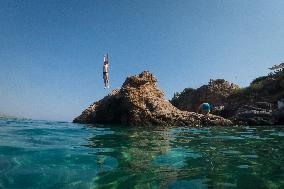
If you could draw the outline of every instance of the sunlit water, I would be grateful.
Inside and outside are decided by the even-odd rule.
[[[112,127],[99,125],[95,126],[75,124],[64,122],[52,122],[17,119],[0,119],[0,189],[6,189],[47,188],[54,189],[117,188],[125,189],[130,188],[140,189],[155,188],[180,189],[195,188],[201,189],[214,188],[284,188],[284,127],[226,127],[204,128],[186,128],[182,127],[165,129],[152,127],[148,128],[141,127],[131,128],[118,126]]]

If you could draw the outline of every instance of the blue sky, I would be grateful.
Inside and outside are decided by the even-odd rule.
[[[110,58],[110,77],[111,89],[120,87],[128,75],[137,74],[144,70],[150,70],[158,79],[158,86],[165,92],[167,100],[171,98],[174,92],[181,91],[186,87],[197,87],[208,82],[210,78],[222,78],[246,87],[254,77],[268,74],[268,66],[283,62],[284,42],[284,1],[278,0],[240,0],[236,1],[230,0],[154,0],[77,0],[22,1],[6,0],[0,0],[0,111],[12,115],[27,117],[36,119],[63,120],[70,121],[90,104],[106,95],[110,90],[103,90],[102,71],[102,60],[104,52],[109,52]]]

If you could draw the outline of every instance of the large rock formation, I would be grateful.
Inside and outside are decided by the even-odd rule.
[[[221,117],[212,115],[206,116],[192,112],[182,111],[173,106],[169,101],[165,100],[163,92],[157,88],[156,84],[157,80],[152,74],[147,71],[143,71],[140,75],[128,77],[124,83],[121,89],[117,89],[112,92],[101,100],[94,103],[84,110],[81,115],[75,118],[73,122],[80,123],[92,123],[115,124],[122,124],[135,126],[148,125],[178,126],[202,126],[225,125],[232,125],[231,121],[225,119]]]
[[[283,120],[284,116],[283,110],[277,110],[277,103],[279,99],[284,99],[284,70],[276,74],[260,77],[253,80],[249,86],[245,88],[240,89],[228,96],[227,101],[228,102],[223,111],[221,115],[245,124],[252,125],[269,125],[284,124]]]
[[[215,110],[222,109],[227,103],[226,99],[230,95],[240,87],[237,85],[224,80],[225,79],[218,79],[216,80],[210,80],[208,84],[204,85],[197,89],[188,88],[184,89],[181,93],[176,93],[171,101],[172,104],[179,109],[187,111],[197,111],[197,110],[201,103],[205,102],[209,103],[215,107]]]
[[[238,107],[235,113],[231,118],[232,119],[234,119],[238,124],[247,125],[271,125],[275,124],[276,121],[272,115],[272,111],[273,112],[271,108],[272,107],[270,103],[262,102],[257,102],[253,104],[255,105],[242,105]],[[225,110],[224,108],[224,111],[227,110],[227,106]]]
[[[186,88],[182,93],[176,93],[174,97],[171,101],[172,104],[178,108],[183,110],[192,111],[196,110],[200,103],[207,101],[215,107],[212,112],[217,115],[230,119],[236,124],[253,125],[271,125],[284,124],[284,110],[277,110],[277,101],[284,98],[284,70],[275,74],[274,74],[257,78],[251,82],[250,86],[244,88],[240,88],[236,85],[219,79],[217,80],[211,80],[208,85],[205,85],[197,89]]]

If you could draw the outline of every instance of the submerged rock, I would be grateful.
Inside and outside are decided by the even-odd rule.
[[[166,100],[162,91],[157,88],[157,80],[149,71],[144,71],[140,74],[135,76],[131,76],[126,79],[121,89],[114,90],[108,95],[101,100],[94,103],[84,110],[81,115],[74,119],[73,122],[80,123],[91,123],[114,124],[123,124],[135,126],[148,125],[178,126],[196,126],[231,125],[232,122],[221,117],[212,115],[206,116],[192,112],[182,111],[173,106],[170,102]]]

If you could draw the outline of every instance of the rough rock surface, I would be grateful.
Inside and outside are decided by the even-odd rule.
[[[223,108],[227,103],[226,99],[230,95],[235,91],[239,89],[239,86],[235,84],[229,82],[222,79],[217,79],[215,80],[210,80],[208,84],[204,85],[197,89],[188,88],[184,89],[185,90],[180,93],[176,93],[171,101],[172,104],[176,107],[182,110],[191,111],[197,111],[197,110],[201,103],[205,102],[209,103],[215,107],[215,111],[221,111]]]
[[[206,116],[192,112],[182,111],[173,106],[171,103],[164,98],[164,93],[156,87],[157,80],[149,71],[145,71],[136,76],[131,76],[126,79],[121,89],[117,89],[112,92],[101,100],[94,103],[84,110],[81,115],[74,119],[73,122],[80,123],[92,123],[115,124],[122,124],[135,126],[150,125],[177,126],[199,126],[230,125],[232,124],[232,122],[221,117],[212,115]]]
[[[255,106],[247,105],[246,105],[239,107],[236,113],[233,117],[234,120],[240,124],[245,125],[271,125],[275,124],[276,121],[272,113],[271,104],[262,102],[259,102],[254,105]]]
[[[176,93],[174,97],[171,101],[172,104],[183,110],[193,111],[196,110],[200,103],[205,102],[213,103],[214,109],[212,113],[232,120],[235,124],[254,125],[284,125],[284,110],[277,110],[277,101],[284,98],[284,71],[282,71],[277,73],[257,78],[251,82],[250,86],[244,88],[240,88],[236,85],[230,83],[223,80],[211,80],[208,85],[205,85],[197,89],[186,89],[181,93]]]
[[[224,109],[221,115],[228,118],[232,118],[238,122],[242,122],[249,125],[274,125],[283,124],[283,118],[284,120],[283,111],[277,110],[277,101],[284,98],[284,71],[283,71],[268,76],[264,76],[254,79],[248,87],[239,90],[227,97],[227,104]]]
[[[265,102],[254,102],[253,105],[243,105],[237,108],[236,112],[234,114],[230,119],[233,120],[234,123],[238,124],[247,125],[257,126],[278,125],[283,125],[284,123],[284,110],[272,109],[273,105],[271,103]],[[226,109],[223,110],[226,111]]]

